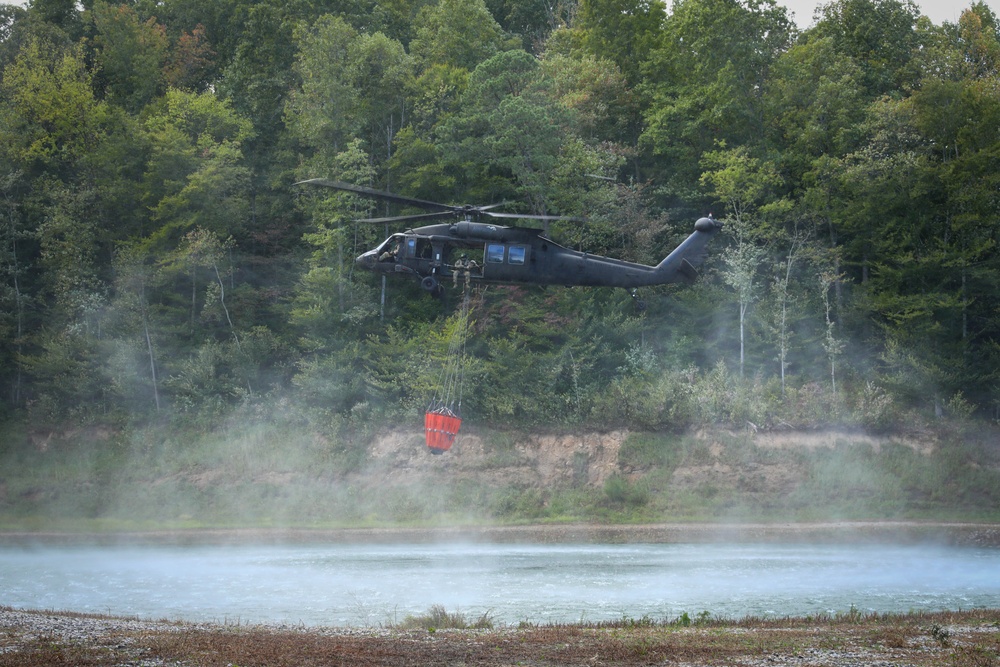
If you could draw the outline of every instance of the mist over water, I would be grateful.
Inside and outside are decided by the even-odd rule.
[[[199,621],[292,623],[309,625],[370,626],[402,621],[405,616],[424,614],[436,603],[473,621],[487,611],[498,624],[594,621],[649,617],[657,621],[707,611],[714,616],[770,615],[777,616],[858,611],[893,612],[1000,607],[1000,549],[971,548],[765,544],[531,545],[516,544],[382,545],[300,545],[0,547],[0,604],[21,608],[62,610]]]

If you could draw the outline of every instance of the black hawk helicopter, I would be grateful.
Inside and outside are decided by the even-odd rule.
[[[425,209],[429,213],[358,220],[369,223],[387,223],[425,221],[453,218],[452,222],[428,225],[393,234],[377,247],[362,254],[355,260],[360,267],[382,274],[398,274],[419,280],[422,288],[436,295],[442,292],[442,281],[450,277],[455,283],[459,275],[465,283],[538,284],[544,285],[621,287],[631,290],[634,298],[636,288],[677,282],[692,282],[697,276],[696,267],[704,261],[706,245],[723,225],[709,216],[696,220],[695,231],[654,267],[573,250],[548,239],[540,229],[492,224],[482,219],[581,220],[562,216],[504,213],[491,210],[503,204],[483,206],[441,204],[351,184],[316,178],[296,184],[322,186],[404,205]]]

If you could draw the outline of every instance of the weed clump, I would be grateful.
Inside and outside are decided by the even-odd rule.
[[[471,622],[467,619],[466,615],[460,612],[449,613],[443,605],[432,605],[427,613],[419,615],[407,615],[395,628],[403,630],[423,629],[433,632],[439,629],[493,629],[494,623],[492,612],[487,611],[480,615],[475,621]]]

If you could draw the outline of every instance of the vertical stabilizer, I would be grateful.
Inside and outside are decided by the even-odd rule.
[[[707,243],[722,229],[722,224],[711,217],[705,217],[698,220],[695,224],[695,231],[686,239],[667,257],[657,265],[655,271],[660,282],[672,282],[693,281],[698,275],[697,267],[701,265],[705,259]]]

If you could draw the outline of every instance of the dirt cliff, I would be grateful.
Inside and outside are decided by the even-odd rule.
[[[476,434],[460,435],[451,450],[441,455],[432,455],[425,446],[423,432],[398,430],[382,434],[373,441],[370,450],[370,466],[365,473],[382,472],[384,481],[413,482],[422,479],[426,481],[446,472],[452,479],[472,478],[481,479],[485,473],[492,484],[528,487],[549,487],[572,483],[594,485],[602,485],[609,476],[619,471],[619,452],[626,435],[623,431],[569,435],[518,435],[500,447],[489,447],[482,437]]]
[[[623,430],[569,434],[506,434],[498,445],[496,434],[490,434],[490,442],[477,433],[460,434],[451,450],[441,455],[432,455],[424,445],[423,432],[416,430],[393,430],[378,435],[371,443],[368,464],[358,479],[375,475],[381,483],[433,483],[446,475],[448,480],[475,480],[495,486],[514,486],[522,488],[557,488],[569,486],[601,487],[612,475],[621,475],[633,481],[642,477],[648,470],[622,459],[621,453],[630,433]],[[693,488],[711,483],[723,488],[744,488],[769,493],[783,493],[796,485],[807,472],[795,453],[846,447],[868,448],[876,452],[888,445],[902,445],[924,455],[932,453],[936,445],[932,439],[905,439],[835,431],[811,432],[755,432],[704,431],[676,437],[686,442],[685,448],[698,450],[680,457],[671,475],[670,486],[677,488]]]

